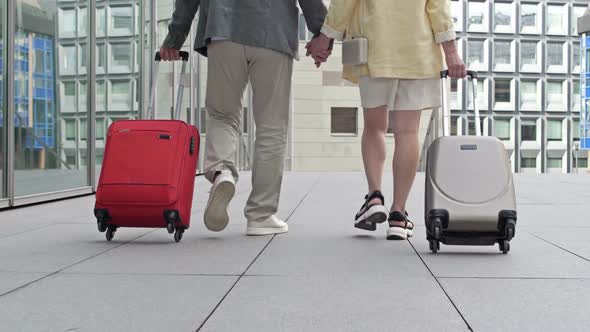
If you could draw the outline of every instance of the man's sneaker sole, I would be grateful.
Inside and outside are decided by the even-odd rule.
[[[248,227],[246,233],[249,236],[260,236],[265,235],[280,234],[288,232],[288,226],[278,228],[276,227]]]
[[[204,222],[207,229],[214,232],[219,232],[225,229],[229,222],[228,206],[235,193],[235,184],[229,181],[225,181],[218,184],[214,191],[211,194],[210,201],[204,213]]]
[[[413,230],[411,229],[406,229],[407,237],[412,237],[413,235]]]
[[[401,227],[390,227],[387,231],[387,240],[406,240],[408,236],[407,231],[407,230]]]
[[[388,217],[388,212],[386,208],[382,205],[375,205],[370,208],[362,215],[357,219],[356,218],[354,227],[361,229],[369,231],[375,231],[377,227],[376,225],[382,223],[386,221]]]

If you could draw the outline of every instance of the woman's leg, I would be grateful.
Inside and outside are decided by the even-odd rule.
[[[362,137],[361,147],[365,173],[368,180],[369,194],[377,190],[381,190],[383,171],[386,155],[386,150],[385,137],[387,128],[388,114],[387,105],[382,106],[370,109],[365,109],[364,114],[364,127]],[[377,203],[382,204],[378,199],[373,199],[369,204]]]
[[[421,111],[394,111],[393,120],[393,127],[395,142],[395,148],[393,162],[394,192],[394,199],[391,210],[405,213],[406,203],[416,175],[419,161],[419,141],[418,136],[421,113]],[[403,222],[398,223],[403,226]],[[393,221],[392,224],[397,224]]]

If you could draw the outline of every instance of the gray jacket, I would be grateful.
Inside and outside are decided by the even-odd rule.
[[[169,27],[169,31],[163,45],[166,47],[180,49],[185,41],[197,10],[200,9],[194,49],[203,55],[207,56],[207,45],[212,37],[224,38],[240,44],[270,49],[285,53],[294,58],[298,58],[298,27],[299,17],[296,5],[298,1],[303,13],[309,30],[315,35],[319,34],[327,12],[322,0],[176,0],[176,6]]]

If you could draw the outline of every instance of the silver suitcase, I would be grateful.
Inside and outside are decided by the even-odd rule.
[[[515,191],[510,163],[503,143],[495,137],[481,136],[480,120],[477,98],[477,73],[469,70],[467,79],[472,82],[476,132],[476,136],[450,136],[449,124],[450,116],[447,104],[446,84],[448,72],[444,70],[441,74],[443,103],[442,107],[443,119],[443,136],[435,140],[428,149],[425,182],[425,220],[430,250],[435,254],[440,248],[440,243],[448,245],[492,245],[499,244],[500,251],[506,254],[510,249],[510,240],[514,237],[517,217]]]

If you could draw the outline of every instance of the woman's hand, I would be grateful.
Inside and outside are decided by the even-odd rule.
[[[457,79],[463,78],[467,76],[467,71],[466,67],[458,53],[456,49],[454,41],[443,42],[442,44],[445,55],[446,65],[447,63],[449,77]]]

